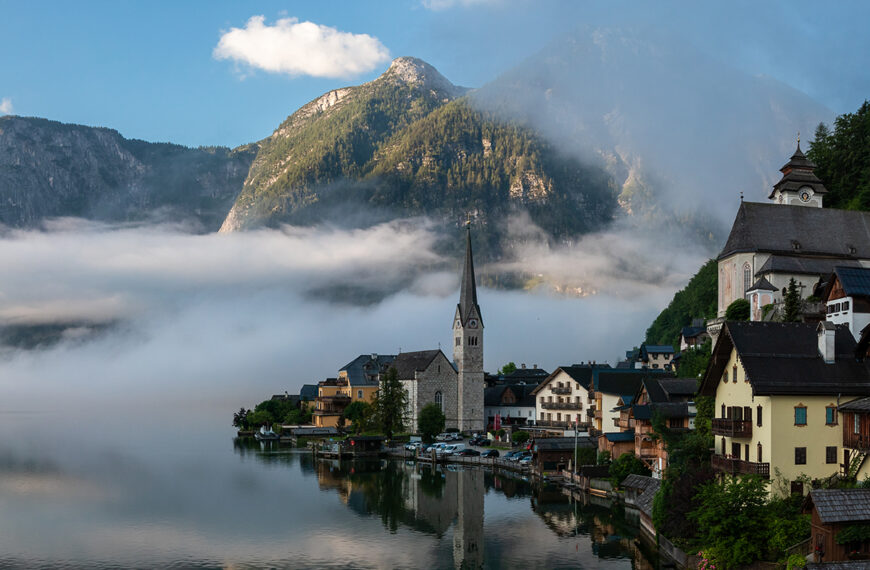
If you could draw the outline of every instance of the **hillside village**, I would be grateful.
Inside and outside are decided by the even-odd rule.
[[[870,292],[870,213],[822,207],[827,191],[798,144],[765,203],[741,202],[725,245],[718,257],[717,316],[683,327],[679,347],[643,343],[614,366],[593,361],[562,365],[550,372],[533,365],[507,366],[496,375],[483,372],[484,322],[475,284],[471,228],[466,229],[466,254],[453,324],[454,344],[451,359],[440,348],[392,355],[362,354],[339,369],[336,377],[304,386],[298,395],[276,395],[273,400],[291,402],[311,424],[281,426],[302,435],[333,436],[362,427],[345,411],[374,404],[388,375],[398,379],[406,396],[402,431],[421,434],[423,409],[433,404],[444,418],[440,429],[506,444],[527,439],[532,473],[595,492],[602,464],[630,463],[637,466],[619,482],[627,500],[641,509],[642,528],[670,544],[691,544],[672,529],[676,519],[694,516],[673,512],[681,495],[676,482],[705,471],[706,481],[718,481],[724,494],[746,477],[758,482],[769,505],[788,503],[799,527],[792,535],[802,538],[785,553],[817,562],[870,558],[870,496],[862,484],[870,479]],[[705,371],[687,378],[680,368],[691,354],[708,360]],[[708,555],[730,566],[712,544]],[[653,506],[656,493],[661,496],[658,515]],[[664,512],[668,529],[659,528]],[[760,550],[748,558],[765,557]]]

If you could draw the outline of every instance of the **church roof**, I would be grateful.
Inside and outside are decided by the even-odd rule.
[[[399,380],[409,380],[415,378],[415,372],[426,370],[428,367],[442,351],[439,349],[431,350],[402,353],[396,356],[391,365],[396,368]]]
[[[467,229],[466,239],[467,237],[465,262],[460,287],[460,301],[458,307],[460,317],[463,326],[475,311],[482,324],[482,316],[477,298],[471,241],[470,226]]]
[[[797,149],[788,162],[780,170],[783,174],[781,180],[775,184],[769,196],[772,199],[777,191],[796,191],[805,186],[810,186],[815,194],[825,194],[827,191],[819,178],[815,175],[813,171],[817,166],[805,156],[801,150],[798,142]]]
[[[761,252],[786,255],[823,256],[844,259],[870,259],[870,212],[851,211],[825,208],[742,202],[739,209],[727,241],[718,258],[720,260],[733,254],[743,252]]]
[[[835,362],[827,365],[819,353],[816,323],[739,322],[729,321],[724,324],[711,358],[699,391],[703,395],[713,395],[731,356],[732,349],[736,349],[752,388],[753,395],[830,395],[835,398],[839,394],[846,396],[870,395],[870,371],[866,362],[855,359],[856,340],[845,325],[835,326]]]
[[[759,276],[770,273],[781,273],[815,275],[830,275],[836,266],[862,267],[857,260],[848,260],[833,258],[813,258],[799,257],[787,255],[771,255],[758,270],[755,275]]]

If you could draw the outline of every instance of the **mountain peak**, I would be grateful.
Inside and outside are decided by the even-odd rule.
[[[393,75],[404,83],[444,93],[452,97],[460,95],[467,90],[454,85],[433,66],[420,59],[412,57],[399,57],[393,61],[384,76]]]

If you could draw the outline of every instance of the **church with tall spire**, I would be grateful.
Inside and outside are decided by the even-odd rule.
[[[445,416],[445,427],[458,429],[464,432],[484,432],[484,424],[483,321],[477,295],[473,259],[470,227],[466,227],[466,250],[460,285],[459,301],[455,312],[452,330],[454,341],[452,363],[440,349],[399,353],[392,362],[408,395],[408,405],[406,417],[407,428],[417,431],[420,412],[428,404],[433,403],[440,407]]]
[[[463,431],[482,432],[484,411],[483,331],[484,327],[480,307],[478,303],[473,261],[470,226],[466,226],[466,254],[460,286],[460,297],[454,318],[453,329],[454,343],[453,354],[458,376],[458,400],[457,405],[459,429]]]

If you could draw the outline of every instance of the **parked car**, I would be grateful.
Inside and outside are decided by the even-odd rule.
[[[458,432],[454,432],[450,434],[453,441],[461,441],[463,438],[462,434]]]
[[[422,442],[410,442],[404,445],[404,449],[412,452],[418,449],[422,448]]]
[[[451,441],[452,439],[452,434],[450,433],[445,432],[436,436],[435,440],[441,442],[446,441]]]
[[[451,455],[465,449],[465,444],[461,443],[454,443],[452,444],[447,444],[441,449],[436,452],[439,455]]]
[[[470,448],[466,448],[454,453],[454,455],[465,456],[479,456],[482,454],[478,451]]]
[[[532,458],[533,460],[532,454],[523,454],[519,460],[520,461],[518,461],[520,465],[530,465],[532,462]]]
[[[509,461],[516,461],[519,459],[519,455],[523,453],[523,451],[521,450],[514,450],[508,452],[504,454],[504,459],[508,460]]]
[[[492,458],[498,458],[500,455],[498,450],[496,449],[488,449],[481,453],[481,457]]]

